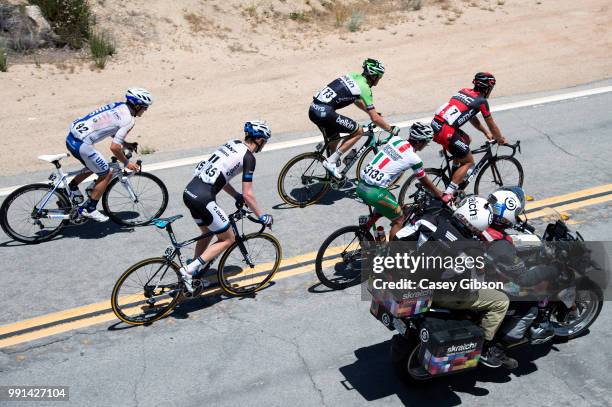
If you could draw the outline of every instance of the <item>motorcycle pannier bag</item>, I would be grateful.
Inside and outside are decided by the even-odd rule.
[[[474,368],[477,366],[482,350],[484,339],[482,329],[470,321],[466,320],[445,320],[433,318],[427,318],[423,324],[420,332],[421,346],[419,357],[422,365],[431,375],[436,375]]]
[[[372,277],[368,284],[368,289],[372,296],[372,301],[370,311],[377,319],[381,319],[384,313],[388,313],[395,318],[406,318],[427,312],[431,306],[433,298],[433,291],[429,290],[396,290],[394,291],[374,288],[372,284]]]

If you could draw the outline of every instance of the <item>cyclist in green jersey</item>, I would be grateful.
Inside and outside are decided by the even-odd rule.
[[[380,61],[369,58],[363,62],[363,73],[350,73],[334,80],[315,95],[309,110],[309,119],[318,126],[326,140],[338,138],[340,133],[348,133],[349,135],[335,152],[333,152],[322,165],[335,177],[340,180],[342,176],[338,167],[342,155],[348,151],[364,133],[363,128],[351,118],[338,114],[336,110],[341,109],[353,103],[369,115],[371,120],[381,128],[395,135],[399,134],[399,128],[389,125],[376,110],[373,104],[372,87],[376,86],[385,72],[384,66]]]
[[[416,122],[411,127],[408,141],[396,135],[392,136],[370,163],[361,172],[356,194],[367,204],[373,207],[376,212],[391,220],[392,226],[389,235],[389,240],[394,240],[396,234],[402,227],[405,219],[397,200],[387,188],[406,170],[410,168],[422,184],[437,197],[441,197],[442,193],[425,174],[422,161],[415,151],[420,151],[433,139],[433,131],[431,126]]]

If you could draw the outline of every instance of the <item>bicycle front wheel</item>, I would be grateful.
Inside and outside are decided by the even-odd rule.
[[[223,255],[219,262],[217,273],[219,284],[226,293],[235,296],[242,296],[252,294],[264,288],[278,270],[282,256],[282,251],[279,241],[273,236],[266,233],[249,235],[241,242],[236,241]]]
[[[0,225],[6,234],[17,241],[33,244],[49,240],[58,234],[67,221],[64,217],[70,213],[71,205],[67,197],[57,189],[53,192],[53,187],[46,184],[32,184],[20,188],[12,192],[4,201],[0,209]]]
[[[474,186],[474,194],[479,195],[486,196],[503,186],[517,186],[522,187],[524,178],[523,168],[518,160],[513,157],[504,156],[494,158],[482,168],[477,177]]]
[[[119,176],[113,179],[103,195],[102,202],[104,210],[111,220],[118,224],[126,226],[137,226],[145,224],[162,215],[166,208],[168,203],[168,192],[166,187],[160,179],[149,173],[137,172],[129,175],[125,181]]]
[[[427,168],[424,170],[426,175],[438,189],[444,190],[448,185],[450,181],[446,174],[440,169],[436,168]],[[419,182],[417,176],[413,174],[407,179],[399,193],[398,202],[400,205],[404,205],[410,198],[410,196],[416,192],[416,184]]]
[[[340,290],[350,286],[358,284],[360,281],[362,262],[365,258],[369,249],[373,248],[374,238],[370,233],[357,226],[349,226],[337,230],[333,233],[324,241],[319,250],[315,262],[315,267],[317,276],[320,282],[327,287],[336,290]]]
[[[325,169],[322,165],[324,158],[321,154],[311,152],[298,155],[289,161],[282,169],[279,175],[277,186],[278,192],[282,200],[286,203],[293,206],[304,207],[314,203],[320,199],[330,188],[330,177]]]
[[[169,314],[182,298],[183,287],[179,272],[179,266],[165,258],[148,258],[135,264],[125,271],[116,283],[112,291],[111,304],[113,311],[120,320],[131,325],[141,325],[151,323]]]

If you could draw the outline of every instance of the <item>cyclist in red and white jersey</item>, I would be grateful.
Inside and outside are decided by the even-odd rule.
[[[444,193],[443,200],[447,202],[453,199],[459,185],[465,177],[470,167],[475,163],[469,147],[471,139],[461,128],[468,121],[478,130],[482,132],[488,140],[494,140],[501,144],[505,144],[506,140],[502,135],[491,114],[488,102],[488,98],[496,82],[495,78],[490,72],[478,72],[472,82],[475,86],[471,89],[465,88],[460,90],[451,98],[449,102],[443,105],[435,112],[435,116],[431,124],[434,131],[434,141],[442,145],[453,157],[453,174],[451,182]],[[482,114],[488,129],[483,126],[477,116],[478,112]]]

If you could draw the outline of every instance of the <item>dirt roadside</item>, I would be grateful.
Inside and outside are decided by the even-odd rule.
[[[388,115],[433,110],[459,88],[468,85],[474,72],[487,69],[495,73],[498,81],[494,97],[561,88],[612,77],[612,6],[608,0],[515,0],[492,8],[467,7],[452,21],[440,9],[431,7],[414,12],[413,18],[366,31],[351,33],[313,33],[294,28],[294,35],[281,40],[263,29],[247,38],[241,32],[242,44],[231,38],[209,37],[181,32],[184,10],[176,10],[160,1],[151,1],[150,13],[157,13],[175,24],[156,27],[156,38],[141,46],[126,45],[104,71],[93,71],[85,61],[68,66],[24,64],[12,66],[8,73],[0,73],[0,120],[3,130],[0,139],[0,158],[4,175],[48,168],[48,164],[36,160],[36,155],[63,152],[67,125],[76,118],[107,102],[119,100],[127,86],[143,86],[155,95],[155,105],[141,118],[128,138],[158,151],[172,151],[215,144],[230,137],[240,136],[243,121],[253,118],[264,118],[271,124],[275,134],[312,129],[306,113],[312,94],[336,76],[359,68],[364,57],[375,57],[383,60],[389,72],[374,91],[377,109]],[[365,119],[363,113],[349,107],[345,112],[360,120]],[[236,20],[226,22],[227,30],[237,36]],[[107,155],[107,146],[99,147]]]

